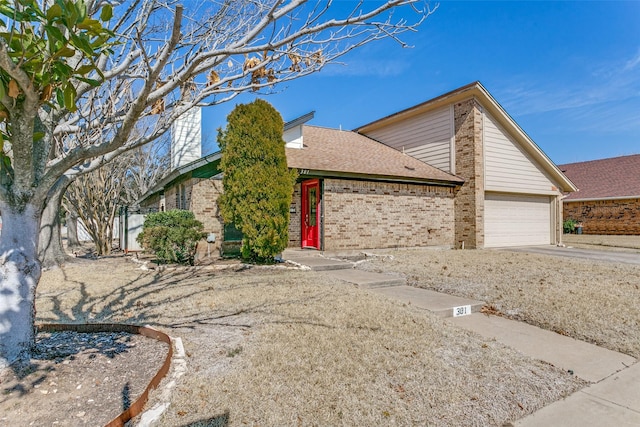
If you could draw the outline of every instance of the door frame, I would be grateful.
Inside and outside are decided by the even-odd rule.
[[[319,179],[310,179],[301,182],[301,203],[302,207],[301,212],[301,248],[314,248],[320,250],[322,246],[321,237],[321,210],[322,206],[321,201],[321,187]],[[309,212],[308,189],[311,187],[316,187],[316,204],[315,239],[315,244],[307,239],[307,225],[306,218]]]

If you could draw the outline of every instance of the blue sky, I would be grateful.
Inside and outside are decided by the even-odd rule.
[[[417,32],[402,38],[414,48],[404,49],[390,41],[382,41],[357,50],[342,59],[345,65],[329,65],[320,73],[277,87],[277,93],[263,97],[280,111],[286,122],[312,110],[317,111],[312,124],[336,128],[351,129],[440,95],[474,81],[479,80],[533,140],[558,164],[640,153],[640,1],[552,1],[495,1],[442,1],[434,14],[427,19]],[[227,104],[204,110],[205,153],[215,150],[216,129],[225,124],[226,116],[236,103],[252,101],[256,94],[249,94]]]

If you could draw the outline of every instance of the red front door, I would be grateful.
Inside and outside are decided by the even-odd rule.
[[[320,240],[319,236],[320,224],[320,191],[319,180],[315,179],[302,182],[302,248],[313,248],[320,249]]]

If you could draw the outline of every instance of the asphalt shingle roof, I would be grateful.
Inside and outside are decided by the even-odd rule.
[[[640,197],[640,154],[590,161],[559,165],[560,169],[580,190],[571,194],[564,200],[596,199],[618,197]]]
[[[304,125],[303,130],[303,149],[286,148],[288,167],[293,168],[320,171],[374,176],[378,177],[403,178],[449,183],[462,184],[464,180],[425,163],[410,156],[355,132]]]

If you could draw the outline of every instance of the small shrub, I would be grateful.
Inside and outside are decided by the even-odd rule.
[[[172,210],[164,212],[150,213],[145,219],[142,231],[136,239],[144,249],[152,252],[160,263],[172,262],[193,265],[198,241],[205,237],[203,224],[195,218],[193,212],[184,210]]]
[[[563,230],[565,234],[569,234],[574,232],[577,224],[579,223],[576,220],[572,219],[568,219],[563,222]]]

